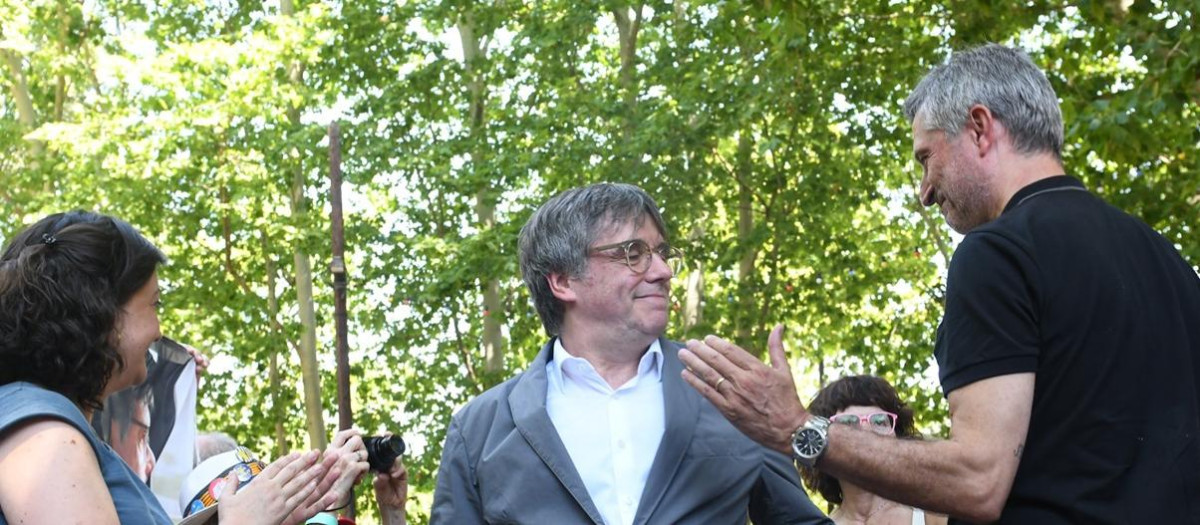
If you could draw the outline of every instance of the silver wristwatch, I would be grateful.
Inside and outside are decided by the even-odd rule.
[[[810,414],[806,422],[792,434],[792,447],[795,460],[801,465],[808,467],[813,467],[826,448],[828,441],[827,431],[830,424],[830,419]]]

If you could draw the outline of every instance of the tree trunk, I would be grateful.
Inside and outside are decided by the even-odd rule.
[[[56,5],[59,22],[58,38],[56,43],[60,54],[66,55],[66,48],[70,19],[67,14],[65,8],[66,4],[64,0],[60,0]],[[57,122],[62,120],[63,116],[63,109],[65,101],[66,87],[65,75],[61,69],[56,74],[56,78],[55,99],[53,113],[53,121]]]
[[[623,153],[619,156],[624,167],[623,173],[633,173],[641,162],[641,156],[636,152],[633,141],[637,123],[637,102],[638,88],[636,74],[636,59],[637,39],[643,15],[643,4],[638,4],[633,9],[632,18],[627,8],[622,6],[613,9],[614,20],[618,29],[619,43],[620,67],[618,75],[619,88],[622,94],[622,102],[624,114],[622,119],[620,149]]]
[[[706,269],[703,258],[698,257],[691,261],[685,254],[685,261],[689,271],[685,284],[685,293],[683,309],[683,326],[686,333],[703,323],[704,291],[704,274]],[[676,2],[673,6],[673,25],[675,33],[675,45],[681,50],[681,56],[686,56],[684,51],[692,40],[687,19],[687,5],[683,2]],[[699,246],[705,234],[704,224],[708,221],[702,220],[696,223],[687,236],[690,246]],[[692,171],[696,165],[696,151],[689,148],[685,153],[685,164],[687,171]],[[688,133],[695,133],[698,127],[694,114],[688,125]]]
[[[744,251],[738,266],[738,300],[740,304],[736,334],[738,344],[744,347],[751,347],[754,323],[758,321],[751,313],[756,311],[753,299],[752,288],[755,276],[755,265],[759,247],[753,245],[754,224],[753,207],[753,196],[751,182],[753,168],[751,155],[753,146],[749,130],[744,130],[740,133],[735,162],[735,168],[739,185],[738,220],[737,225],[738,247]]]
[[[297,244],[294,250],[295,278],[299,315],[302,327],[299,356],[301,363],[307,427],[311,447],[325,449],[327,439],[323,419],[323,408],[320,377],[316,355],[316,326],[311,264],[310,258],[296,239]],[[293,175],[291,210],[294,223],[298,225],[306,223],[307,208],[304,196],[305,182],[302,166],[298,164],[289,167]],[[294,61],[287,66],[289,84],[299,85],[303,83],[304,64]],[[300,126],[300,107],[290,107],[287,113],[291,126],[297,130]],[[292,0],[281,0],[280,9],[282,14],[289,17],[294,15],[294,5]]]
[[[704,270],[703,261],[698,258],[695,264],[690,265],[690,270],[685,285],[684,317],[683,321],[685,331],[699,325],[703,320],[702,316],[703,312]],[[699,222],[693,229],[689,236],[689,241],[693,246],[698,245],[705,233]]]
[[[320,376],[316,356],[316,331],[315,308],[313,298],[312,273],[309,255],[297,244],[294,252],[295,280],[299,313],[302,329],[299,349],[302,373],[307,427],[310,439],[310,446],[324,450],[326,443],[326,434],[324,426]],[[298,219],[306,213],[303,203],[303,179],[300,169],[295,169],[295,185],[293,195],[292,213],[298,224],[304,222]]]
[[[270,417],[273,423],[275,442],[275,452],[274,457],[279,458],[287,454],[290,449],[284,424],[285,414],[281,396],[282,388],[278,365],[278,352],[273,349],[269,353],[269,361],[268,365],[270,395],[272,404]],[[268,294],[268,311],[271,319],[276,319],[278,311],[278,301],[276,289],[276,266],[274,258],[269,255],[267,236],[264,231],[262,234],[263,252],[267,259],[266,267]],[[273,336],[271,340],[281,340],[283,334],[279,334],[274,324],[270,324],[270,332]]]
[[[457,28],[460,34],[464,57],[464,63],[470,98],[469,127],[472,140],[472,149],[470,153],[472,169],[478,169],[484,161],[485,135],[485,112],[487,95],[483,78],[478,69],[478,62],[484,58],[486,51],[481,44],[473,14],[469,11],[458,21]],[[503,370],[505,353],[505,341],[502,331],[503,308],[498,279],[492,278],[483,283],[483,322],[482,349],[484,357],[484,369],[489,375]],[[475,213],[480,232],[489,230],[495,226],[495,204],[489,182],[481,180],[475,196]]]
[[[10,89],[17,107],[19,121],[31,131],[36,125],[36,114],[32,102],[32,98],[24,74],[21,59],[15,51],[0,49],[0,53],[3,57],[13,79],[10,85]]]
[[[21,58],[15,51],[0,48],[0,54],[3,58],[12,76],[12,81],[10,85],[10,89],[17,107],[18,119],[28,132],[37,128],[37,115],[32,101],[32,97],[24,73]],[[34,159],[39,158],[43,150],[43,145],[41,141],[32,141],[30,146]]]

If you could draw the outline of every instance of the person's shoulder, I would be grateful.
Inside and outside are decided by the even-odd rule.
[[[490,417],[499,410],[507,410],[508,397],[517,384],[529,371],[524,371],[499,384],[492,387],[469,401],[453,416],[455,420],[464,421],[485,417]]]
[[[83,433],[75,426],[69,422],[53,415],[32,417],[16,424],[5,432],[3,436],[3,442],[7,443],[14,440],[47,437],[60,437],[73,438],[77,436],[83,438]],[[75,444],[78,439],[70,443]],[[86,438],[83,444],[87,445]]]
[[[17,381],[0,385],[0,399],[13,402],[36,401],[56,402],[60,400],[69,404],[70,402],[66,397],[59,393],[45,388],[35,384],[23,381]]]
[[[530,379],[529,375],[543,374],[551,351],[550,343],[546,343],[526,368],[503,382],[488,389],[469,401],[455,414],[454,419],[462,419],[482,414],[491,414],[502,408],[507,411],[509,397],[522,380]]]
[[[31,516],[35,522],[80,522],[85,515],[88,523],[118,523],[116,511],[97,459],[97,452],[82,431],[66,421],[52,417],[39,417],[20,422],[0,437],[0,471],[12,476],[0,476],[0,493],[19,484],[24,490],[27,497],[10,500],[15,509],[5,509],[19,515]],[[61,499],[64,494],[70,494],[69,498]]]
[[[0,435],[0,464],[13,465],[9,462],[20,459],[20,463],[44,463],[43,468],[48,467],[54,462],[69,466],[78,461],[90,461],[95,464],[95,452],[92,448],[90,442],[80,429],[65,420],[49,416],[28,419],[14,425]]]
[[[1028,254],[1033,251],[1031,247],[1031,239],[1022,229],[1015,227],[1002,217],[987,223],[983,224],[967,233],[955,249],[950,265],[961,264],[971,259],[978,258],[990,258],[1002,253],[1015,253]]]
[[[28,419],[43,416],[48,416],[62,421],[66,424],[72,424],[78,428],[87,424],[77,406],[60,393],[26,382],[15,382],[0,386],[0,433],[8,427]]]
[[[0,443],[0,455],[19,448],[22,455],[39,455],[45,453],[57,453],[60,448],[63,454],[82,457],[96,456],[92,441],[85,433],[86,422],[76,406],[61,394],[30,383],[16,382],[0,386]]]
[[[1094,229],[1093,221],[1106,216],[1110,219],[1116,216],[1133,217],[1108,203],[1101,197],[1088,191],[1078,182],[1071,183],[1069,178],[1059,177],[1051,181],[1039,182],[1047,187],[1022,197],[1022,192],[1014,196],[1017,201],[1009,206],[999,217],[980,226],[977,230],[1015,239],[1054,238],[1079,232],[1086,233]]]

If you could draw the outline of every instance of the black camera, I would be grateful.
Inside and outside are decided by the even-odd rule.
[[[371,436],[363,439],[367,453],[367,460],[369,464],[370,470],[377,472],[389,472],[394,462],[405,450],[405,444],[400,436],[393,435],[391,436]]]

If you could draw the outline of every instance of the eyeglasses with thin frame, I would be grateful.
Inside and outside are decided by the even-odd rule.
[[[653,254],[658,254],[670,268],[673,274],[678,274],[682,268],[683,253],[680,249],[673,247],[666,243],[661,244],[657,247],[651,248],[648,243],[640,239],[631,239],[624,242],[594,247],[589,250],[590,254],[597,255],[610,250],[621,249],[618,253],[611,257],[615,260],[622,260],[634,272],[638,274],[644,273],[650,269]]]
[[[863,415],[844,413],[835,414],[829,418],[831,422],[853,426],[858,426],[869,429],[880,434],[893,434],[898,416],[890,412],[882,411]]]

